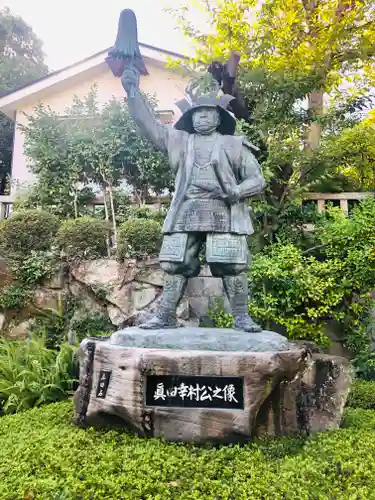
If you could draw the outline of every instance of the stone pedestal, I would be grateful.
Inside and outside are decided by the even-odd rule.
[[[308,350],[295,346],[273,331],[254,334],[222,329],[184,328],[173,330],[147,331],[136,328],[128,328],[113,335],[108,340],[86,339],[81,343],[80,385],[75,396],[75,424],[82,425],[127,427],[140,435],[159,436],[172,441],[190,441],[199,443],[247,441],[256,436],[288,434],[338,428],[351,381],[351,369],[345,358],[335,358],[318,354],[311,355]]]

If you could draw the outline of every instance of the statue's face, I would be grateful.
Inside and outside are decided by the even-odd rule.
[[[193,112],[192,120],[194,129],[197,133],[202,134],[210,134],[216,130],[220,122],[220,116],[217,108],[203,107],[199,108]]]

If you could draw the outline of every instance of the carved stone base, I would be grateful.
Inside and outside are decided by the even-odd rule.
[[[194,335],[206,336],[203,351],[196,344],[193,349],[165,348],[144,347],[135,347],[138,329],[132,328],[113,335],[111,340],[85,339],[81,345],[80,384],[75,396],[75,424],[82,425],[127,427],[139,435],[161,436],[170,441],[190,441],[199,443],[232,442],[245,442],[256,436],[292,434],[302,432],[309,433],[324,429],[333,429],[339,426],[352,376],[350,365],[345,359],[318,354],[311,355],[307,350],[288,343],[285,338],[278,348],[274,343],[268,352],[246,352],[243,348],[239,351],[232,346],[232,350],[207,350],[211,330],[183,328],[175,331],[176,344],[184,338],[194,339]],[[236,331],[214,329],[217,335],[240,335]],[[140,331],[139,335],[151,339],[152,334]],[[274,332],[261,332],[267,336]]]

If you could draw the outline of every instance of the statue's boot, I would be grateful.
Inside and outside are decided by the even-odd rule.
[[[164,285],[163,292],[158,311],[155,316],[148,321],[138,326],[143,329],[169,329],[178,327],[177,315],[176,311],[186,288],[187,280],[184,276],[178,275],[168,275]]]
[[[261,332],[262,328],[257,324],[254,321],[248,313],[248,288],[247,277],[245,273],[235,276],[227,276],[223,278],[223,282],[224,288],[229,300],[235,321],[235,329],[242,330],[248,332]]]

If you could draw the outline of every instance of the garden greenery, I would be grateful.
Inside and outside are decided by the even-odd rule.
[[[345,217],[342,211],[333,207],[328,209],[326,216],[317,223],[311,242],[313,246],[307,250],[294,245],[294,233],[288,238],[267,247],[255,254],[249,272],[249,285],[251,289],[251,298],[248,311],[266,328],[278,328],[292,339],[310,339],[323,346],[328,346],[327,325],[334,322],[339,326],[343,336],[343,341],[353,354],[357,356],[358,371],[363,371],[370,360],[368,354],[364,362],[364,354],[370,349],[372,312],[374,303],[371,293],[375,286],[375,237],[373,229],[375,225],[375,200],[371,196],[355,207],[349,217]],[[232,321],[231,316],[222,312],[219,307],[211,312],[216,327],[230,326]]]
[[[12,214],[12,216],[0,223],[0,250],[3,255],[9,258],[19,259],[23,259],[33,251],[45,251],[50,249],[53,239],[59,228],[59,219],[54,215],[48,212],[41,210],[21,210]]]
[[[75,387],[78,371],[76,355],[76,348],[67,344],[60,345],[58,350],[47,349],[43,336],[33,337],[28,342],[22,341],[12,341],[0,338],[0,413],[15,413],[36,406],[66,398]]]
[[[162,236],[161,229],[161,225],[157,220],[144,218],[136,218],[128,220],[121,225],[118,232],[117,251],[118,258],[122,260],[125,258],[144,258],[148,256],[156,256],[159,250]]]
[[[62,222],[56,236],[55,243],[58,248],[62,251],[64,256],[69,260],[82,260],[93,259],[107,256],[107,241],[109,234],[109,227],[106,221],[85,217],[74,219],[69,219]]]
[[[358,408],[375,410],[375,381],[369,381],[357,379],[353,382],[349,396],[347,402],[347,407]]]
[[[58,256],[55,251],[48,250],[46,251],[39,251],[31,250],[28,255],[25,256],[21,259],[14,260],[11,265],[12,277],[26,287],[32,287],[35,285],[40,284],[52,278],[58,271],[59,267]]]
[[[0,499],[8,500],[22,498],[76,500],[80,499],[167,500],[215,499],[258,500],[266,499],[311,500],[342,498],[372,498],[375,482],[373,473],[375,450],[375,411],[348,408],[342,429],[332,432],[323,432],[307,439],[288,437],[275,440],[259,440],[243,446],[198,446],[166,442],[161,439],[143,438],[119,430],[99,431],[92,428],[82,429],[72,426],[72,401],[64,401],[0,418]]]
[[[29,297],[29,290],[24,286],[15,284],[11,284],[4,287],[0,290],[0,308],[4,310],[21,310],[27,304]]]

